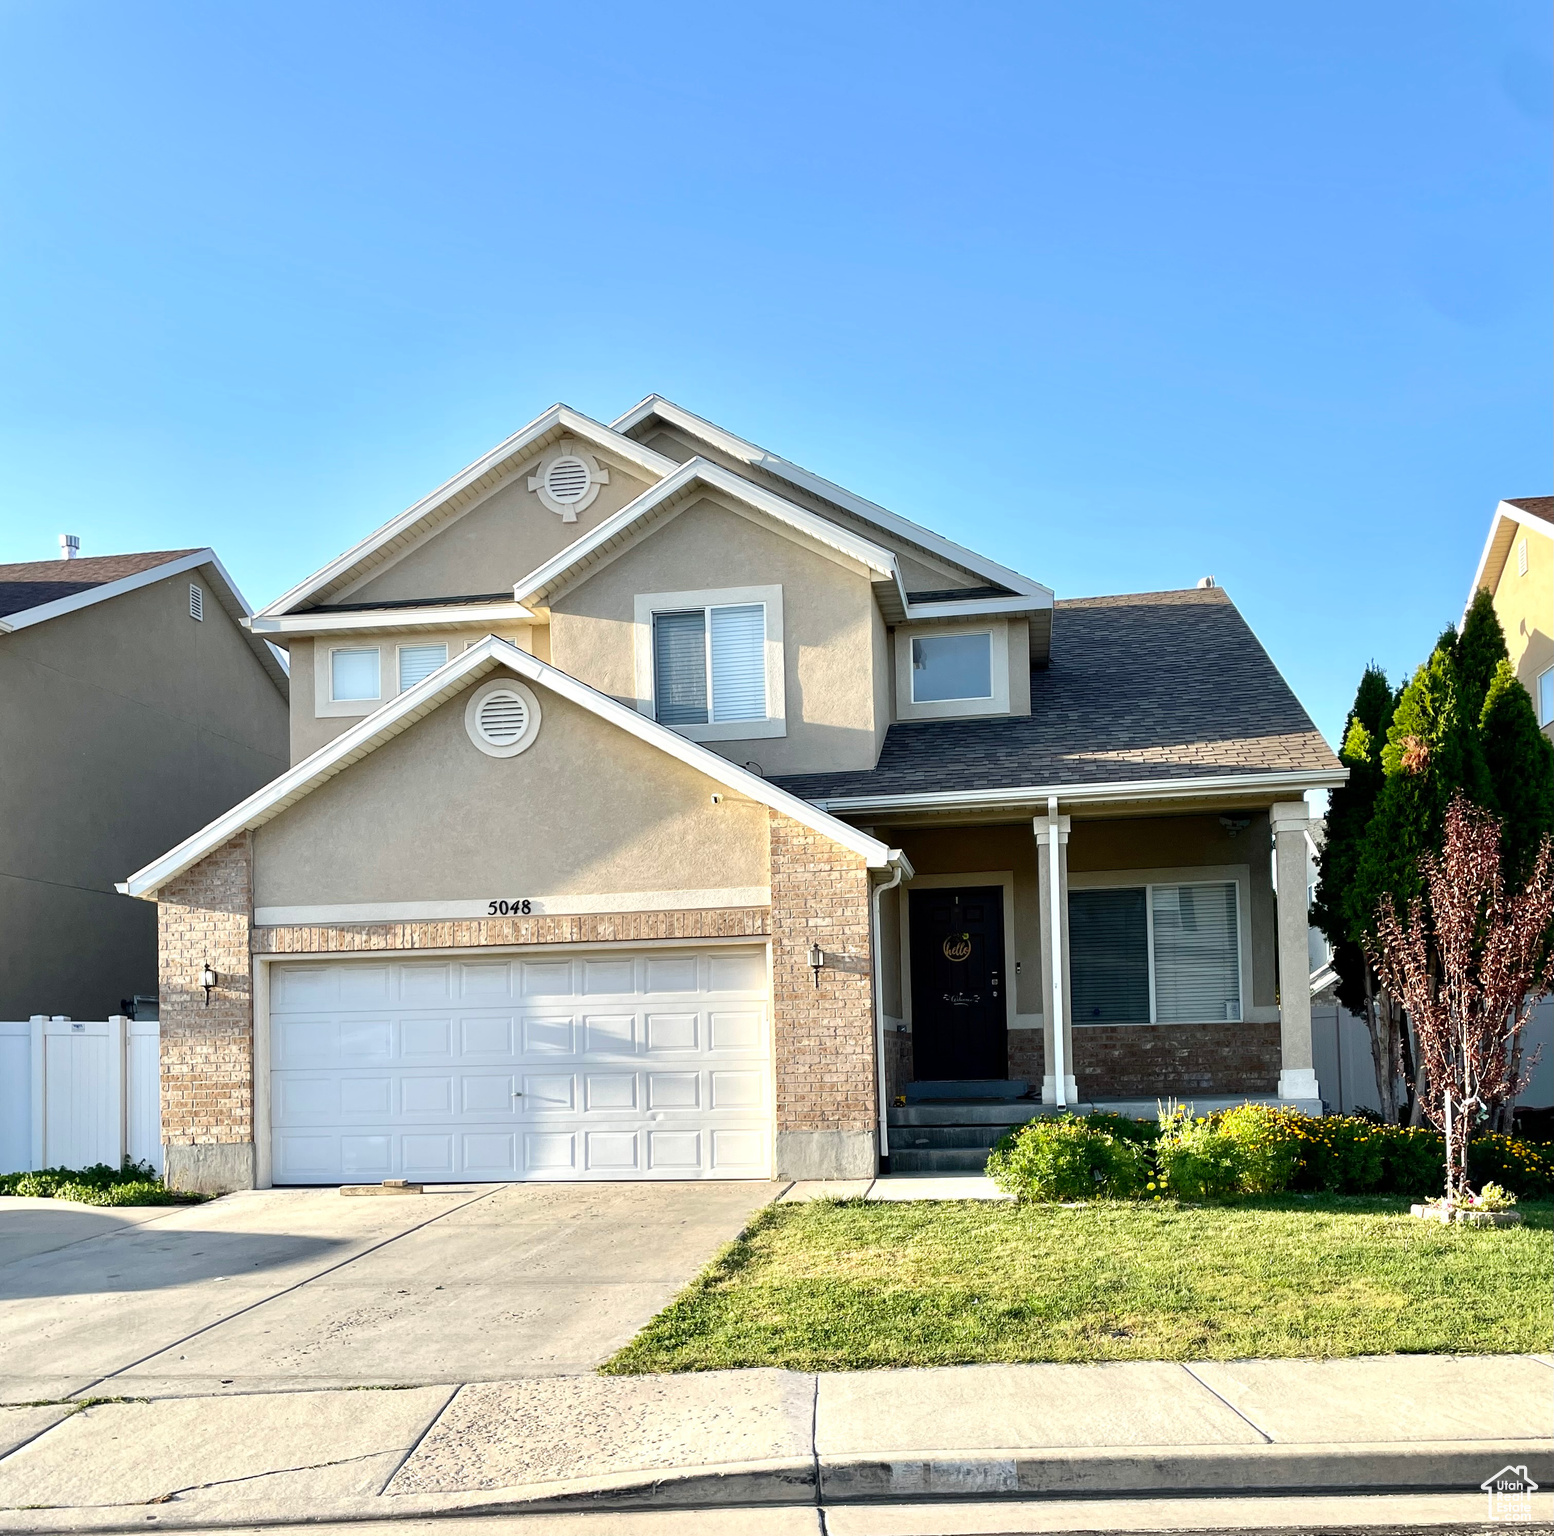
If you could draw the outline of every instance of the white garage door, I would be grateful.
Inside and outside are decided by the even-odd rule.
[[[769,1178],[772,1131],[766,958],[763,949],[719,949],[434,960],[361,959],[272,965],[270,1018],[273,1179],[277,1184],[322,1184],[399,1177],[429,1181]]]

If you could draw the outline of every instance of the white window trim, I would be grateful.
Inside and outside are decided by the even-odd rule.
[[[1107,1021],[1113,1027],[1196,1027],[1200,1024],[1276,1022],[1278,1008],[1258,1009],[1249,1002],[1253,995],[1252,958],[1248,939],[1250,919],[1250,865],[1195,867],[1068,874],[1068,890],[1144,889],[1146,894],[1146,933],[1150,1019],[1133,1021]],[[1220,885],[1232,883],[1236,886],[1237,968],[1240,984],[1240,1016],[1239,1020],[1158,1021],[1156,1014],[1152,888],[1159,886]],[[1103,1027],[1072,1018],[1072,1028]],[[1065,940],[1067,944],[1067,917],[1064,913]]]
[[[725,606],[763,604],[765,612],[765,677],[768,714],[766,720],[725,722],[668,727],[691,741],[715,742],[786,737],[786,727],[782,587],[774,585],[635,595],[633,637],[635,706],[640,714],[656,719],[656,702],[654,697],[653,620],[655,614]]]
[[[1008,624],[1005,620],[983,618],[964,622],[901,626],[895,630],[896,670],[896,718],[903,720],[963,718],[1010,713]],[[986,633],[990,634],[991,698],[918,702],[912,698],[911,640],[966,633]]]
[[[1554,675],[1554,667],[1548,667],[1538,674],[1535,679],[1535,710],[1539,718],[1539,727],[1546,727],[1554,722],[1554,714],[1545,717],[1542,704],[1544,680]]]
[[[315,717],[362,717],[372,713],[397,694],[397,653],[391,645],[346,642],[332,645],[315,644]],[[379,659],[379,692],[377,698],[360,700],[335,700],[332,691],[333,668],[332,657],[336,651],[357,651],[377,650]],[[389,673],[389,665],[395,666],[394,674]]]

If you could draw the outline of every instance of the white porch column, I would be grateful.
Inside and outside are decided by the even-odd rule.
[[[1304,800],[1273,804],[1269,817],[1274,834],[1277,882],[1276,906],[1280,1011],[1281,1069],[1278,1086],[1279,1097],[1320,1114],[1321,1098],[1314,1067],[1309,978],[1307,859],[1308,806]]]
[[[1068,931],[1068,846],[1071,818],[1056,814],[1056,800],[1049,800],[1049,816],[1033,818],[1033,830],[1037,840],[1044,1061],[1044,1073],[1041,1096],[1043,1103],[1073,1106],[1079,1097],[1074,1071]]]

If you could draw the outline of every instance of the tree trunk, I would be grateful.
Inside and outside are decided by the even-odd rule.
[[[1423,1124],[1424,1114],[1424,1096],[1426,1081],[1424,1060],[1413,1037],[1412,1022],[1407,1018],[1406,1011],[1404,1017],[1409,1034],[1409,1039],[1414,1065],[1411,1089],[1411,1099],[1408,1124],[1412,1127],[1417,1127]]]
[[[1366,963],[1364,971],[1365,1013],[1378,1092],[1378,1101],[1381,1114],[1391,1124],[1396,1124],[1395,1084],[1392,1066],[1388,1025],[1384,1019],[1376,998],[1370,966]]]

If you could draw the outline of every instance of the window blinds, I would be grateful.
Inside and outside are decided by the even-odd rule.
[[[1202,1022],[1235,1021],[1241,1018],[1236,886],[1231,882],[1151,887],[1154,957],[1156,1018],[1158,1022]]]
[[[447,659],[447,643],[438,643],[409,646],[401,646],[398,651],[399,679],[399,690],[404,691],[414,686],[446,663]]]
[[[654,683],[657,720],[669,726],[707,723],[706,634],[704,609],[686,612],[654,614]]]
[[[1145,889],[1075,890],[1069,894],[1070,954],[1073,1019],[1075,1024],[1150,1022],[1150,1010]]]
[[[765,657],[765,612],[763,604],[749,605],[714,607],[710,610],[713,709],[711,718],[716,722],[766,719]]]

